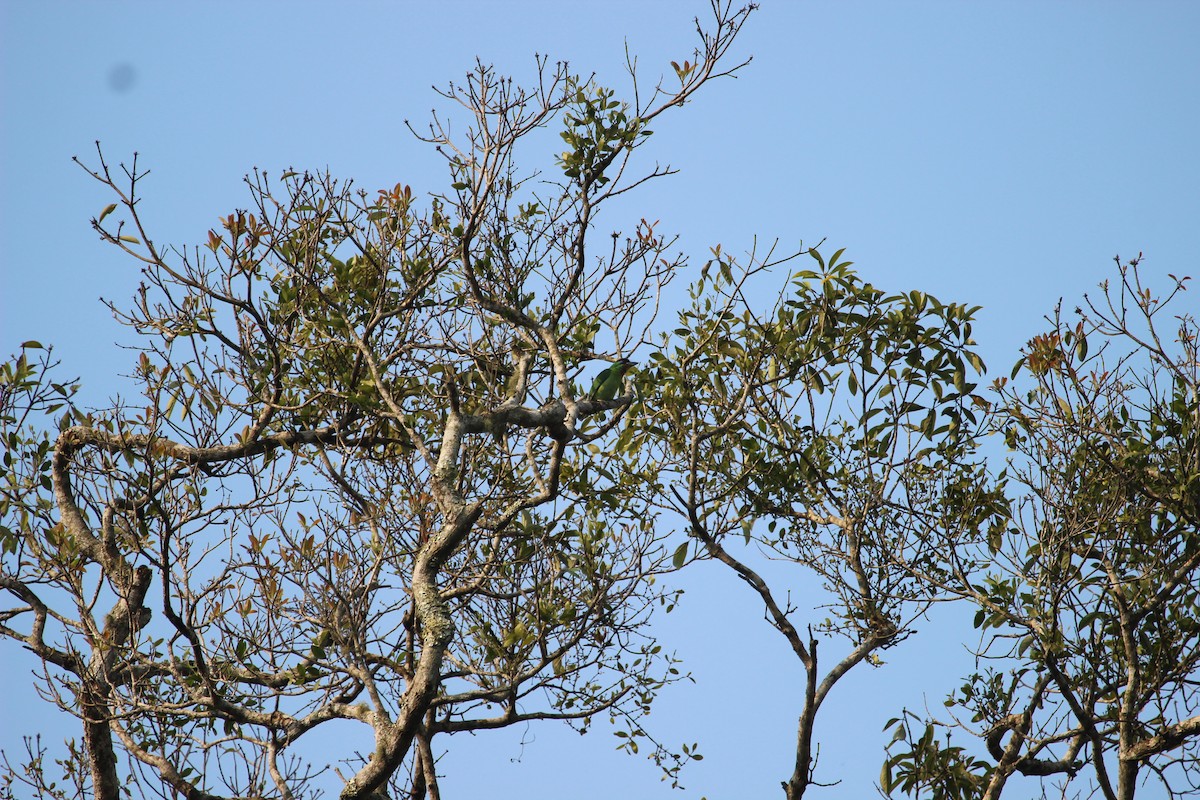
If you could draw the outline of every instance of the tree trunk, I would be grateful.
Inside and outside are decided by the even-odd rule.
[[[793,775],[783,786],[787,800],[798,800],[802,798],[809,784],[812,771],[812,746],[813,728],[818,707],[817,700],[817,653],[815,640],[810,642],[810,657],[805,665],[806,677],[805,699],[798,726],[796,759]]]
[[[116,760],[109,723],[110,714],[105,689],[90,678],[84,677],[81,682],[79,697],[83,720],[85,750],[93,785],[94,800],[119,800],[120,783],[116,767]]]

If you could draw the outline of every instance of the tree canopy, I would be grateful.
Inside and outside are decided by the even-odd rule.
[[[985,741],[988,759],[976,759],[964,770],[959,748],[938,749],[926,734],[917,749],[900,752],[888,763],[905,777],[896,784],[909,791],[923,785],[938,797],[972,796],[945,787],[957,782],[988,798],[997,798],[1013,775],[1057,776],[1067,784],[1084,775],[1098,797],[1126,800],[1150,780],[1174,798],[1197,793],[1200,717],[1195,688],[1200,652],[1197,623],[1200,610],[1200,366],[1196,317],[1171,306],[1186,288],[1186,279],[1174,277],[1163,295],[1147,286],[1138,259],[1117,262],[1117,277],[1067,315],[1061,308],[1048,318],[1050,329],[1030,339],[1009,377],[995,381],[987,430],[1004,439],[1012,454],[997,479],[1009,502],[991,510],[987,536],[974,540],[946,536],[939,545],[947,560],[940,575],[922,571],[924,578],[978,606],[973,623],[984,635],[979,652],[981,668],[946,700],[953,717],[927,724],[925,730],[963,728]],[[897,719],[897,740],[911,735],[904,721]]]
[[[749,11],[715,3],[694,54],[669,77],[625,102],[609,89],[541,59],[539,83],[523,89],[484,64],[442,93],[472,120],[464,139],[454,140],[439,117],[422,136],[448,162],[449,188],[418,197],[407,184],[368,193],[326,174],[298,171],[249,177],[250,207],[227,214],[199,248],[158,245],[139,212],[142,166],[112,167],[101,153],[87,169],[115,198],[92,222],[100,237],[141,264],[144,282],[131,305],[112,309],[144,342],[134,370],[142,398],[88,413],[53,375],[49,358],[20,354],[5,373],[4,589],[15,600],[2,629],[52,666],[59,705],[80,715],[94,795],[119,796],[118,748],[143,775],[188,797],[309,795],[320,769],[293,756],[293,745],[331,720],[350,720],[370,728],[374,749],[345,778],[344,798],[437,793],[430,740],[439,735],[555,718],[586,728],[599,713],[636,727],[658,688],[678,673],[646,628],[649,609],[671,597],[653,578],[667,563],[654,517],[627,496],[596,444],[620,429],[633,395],[592,400],[576,383],[590,362],[614,362],[639,347],[663,287],[683,265],[649,223],[594,247],[595,216],[610,200],[670,170],[637,173],[630,160],[661,113],[684,104],[702,85],[737,68],[725,58]],[[554,175],[529,172],[517,161],[518,146],[552,126],[566,143]],[[58,418],[57,430],[34,420],[41,412]]]
[[[37,741],[22,764],[7,755],[0,797],[24,788],[55,798],[161,794],[202,800],[238,797],[440,798],[437,752],[455,735],[551,720],[585,731],[610,721],[624,750],[647,753],[675,786],[698,745],[663,742],[646,719],[661,689],[688,676],[652,622],[680,602],[676,573],[708,560],[740,580],[801,667],[794,758],[779,767],[783,794],[793,800],[839,780],[819,759],[818,712],[851,669],[886,669],[886,652],[920,636],[938,603],[972,608],[978,670],[947,698],[945,717],[895,707],[878,787],[883,795],[973,799],[1031,790],[1129,800],[1151,780],[1175,796],[1199,794],[1200,364],[1195,316],[1177,311],[1187,278],[1151,290],[1139,260],[1119,261],[1114,282],[1029,340],[1010,375],[990,382],[972,329],[979,306],[865,280],[840,248],[775,245],[736,257],[718,243],[697,268],[635,203],[638,188],[673,171],[641,159],[657,120],[744,65],[731,51],[752,9],[714,0],[694,51],[649,85],[629,58],[629,88],[620,90],[539,57],[537,81],[524,88],[485,63],[440,92],[449,108],[415,133],[448,168],[445,187],[362,189],[331,174],[295,169],[247,176],[248,199],[190,246],[161,245],[142,212],[143,164],[113,164],[101,149],[79,164],[112,197],[91,226],[141,269],[136,295],[110,309],[139,338],[127,395],[97,406],[41,342],[28,341],[1,367],[0,636],[41,660],[40,692],[80,722],[56,780]],[[358,732],[317,758],[304,745],[337,724]],[[816,608],[792,599],[798,588],[820,592]],[[466,115],[466,133],[451,135],[452,115]]]

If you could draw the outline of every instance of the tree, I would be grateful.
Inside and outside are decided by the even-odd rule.
[[[1138,259],[1118,264],[1117,280],[1103,283],[1099,299],[1086,298],[1071,320],[1059,309],[1049,319],[1049,330],[1029,340],[1009,379],[998,379],[988,426],[1012,448],[1007,469],[997,477],[1011,498],[976,536],[943,542],[953,568],[949,574],[923,576],[979,606],[974,625],[987,635],[979,655],[991,665],[973,676],[946,702],[965,713],[941,725],[965,727],[983,740],[991,762],[977,761],[970,773],[981,797],[998,798],[1014,774],[1056,780],[1063,788],[1077,780],[1088,782],[1087,796],[1131,800],[1140,786],[1153,779],[1172,797],[1200,794],[1200,709],[1196,692],[1200,653],[1200,357],[1195,316],[1185,312],[1166,318],[1167,307],[1187,288],[1177,277],[1162,297],[1143,284]],[[921,763],[906,762],[907,781],[919,777]]]
[[[142,398],[87,412],[42,345],[32,341],[4,367],[0,411],[6,469],[0,492],[3,559],[0,633],[32,650],[46,666],[42,689],[83,721],[82,757],[96,798],[116,798],[128,780],[190,798],[311,795],[323,767],[296,756],[296,745],[333,720],[355,721],[371,734],[370,755],[344,754],[343,798],[439,796],[431,742],[436,736],[542,719],[565,720],[586,729],[595,715],[608,714],[642,735],[638,720],[675,668],[645,628],[648,610],[670,596],[651,579],[669,565],[650,514],[626,484],[647,467],[631,457],[620,472],[592,452],[622,429],[633,395],[591,400],[574,383],[589,361],[613,362],[637,349],[662,286],[686,263],[649,224],[598,248],[591,245],[600,206],[670,168],[635,174],[631,159],[660,113],[685,103],[706,82],[734,71],[723,62],[750,9],[717,2],[695,54],[649,92],[634,90],[634,102],[541,59],[537,86],[524,90],[484,65],[443,93],[473,120],[465,140],[453,140],[438,117],[423,136],[448,161],[450,189],[422,199],[405,184],[371,194],[328,176],[294,171],[249,176],[250,207],[227,214],[202,247],[175,250],[156,245],[139,212],[140,165],[113,170],[102,154],[88,170],[116,199],[92,221],[101,238],[140,263],[144,281],[131,306],[112,309],[143,341],[135,370]],[[566,144],[555,175],[520,168],[517,146],[555,124]],[[669,774],[686,757],[657,751]],[[123,778],[119,753],[133,765]]]
[[[934,544],[954,497],[976,481],[980,468],[972,459],[977,400],[970,374],[984,369],[971,340],[972,307],[941,302],[918,291],[890,294],[858,278],[839,250],[828,259],[809,249],[817,268],[796,270],[773,307],[763,312],[752,302],[754,282],[783,260],[750,258],[743,268],[717,247],[691,292],[694,303],[680,314],[678,327],[650,359],[647,391],[653,391],[652,412],[638,418],[645,447],[657,447],[665,470],[659,490],[685,521],[690,540],[676,548],[677,565],[691,558],[711,558],[729,567],[761,599],[768,622],[783,636],[803,668],[805,681],[792,774],[782,783],[787,798],[799,798],[817,782],[814,725],[820,708],[842,676],[860,664],[883,665],[879,654],[906,639],[938,593],[914,578],[904,564],[939,560]],[[800,577],[772,587],[755,562],[765,556],[797,567]],[[815,581],[825,592],[818,614],[792,604],[791,592]],[[830,639],[845,643],[828,662],[818,657],[818,644]]]

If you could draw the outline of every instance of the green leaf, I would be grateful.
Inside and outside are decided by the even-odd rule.
[[[112,213],[117,208],[117,203],[111,203],[104,208],[97,219],[97,224],[102,223],[106,217]]]
[[[681,568],[686,561],[688,549],[688,543],[684,542],[675,550],[672,561],[676,569]]]

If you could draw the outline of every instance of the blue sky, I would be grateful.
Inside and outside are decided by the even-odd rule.
[[[716,242],[735,253],[778,237],[785,248],[827,240],[829,248],[845,247],[863,275],[884,289],[923,289],[941,298],[984,306],[975,335],[991,368],[1003,374],[1060,296],[1069,304],[1112,273],[1112,256],[1146,253],[1146,275],[1197,274],[1200,231],[1200,3],[794,2],[764,0],[734,50],[755,60],[734,80],[720,81],[659,126],[641,156],[682,170],[629,200],[621,213],[658,220],[699,263]],[[0,347],[6,356],[27,338],[52,344],[95,404],[124,389],[118,375],[132,364],[129,333],[115,325],[98,297],[124,302],[138,283],[136,268],[99,243],[86,222],[111,200],[70,158],[94,162],[97,138],[112,162],[131,158],[152,170],[142,205],[160,243],[199,243],[219,216],[247,203],[241,177],[251,169],[326,168],[371,190],[404,181],[420,192],[444,187],[443,165],[402,123],[422,124],[441,103],[430,87],[463,76],[477,56],[520,79],[531,76],[534,52],[565,60],[620,89],[626,41],[648,79],[690,54],[693,16],[707,14],[707,2],[618,2],[589,4],[557,2],[90,4],[10,2],[0,6],[2,89],[0,185]],[[652,720],[667,741],[699,741],[707,759],[685,775],[685,793],[671,792],[645,762],[610,752],[615,744],[601,725],[586,739],[548,725],[454,741],[442,765],[445,796],[701,797],[770,796],[790,771],[801,672],[738,580],[703,565],[687,578],[689,597],[660,630],[698,679],[664,697]],[[903,705],[935,707],[971,662],[955,639],[932,632],[906,642],[885,669],[853,673],[822,712],[820,779],[845,781],[827,796],[870,797],[881,759],[882,723]],[[0,717],[32,719],[37,707],[23,679],[31,661],[5,644],[0,659],[10,689],[0,700]],[[25,727],[59,737],[64,728],[45,718]]]

